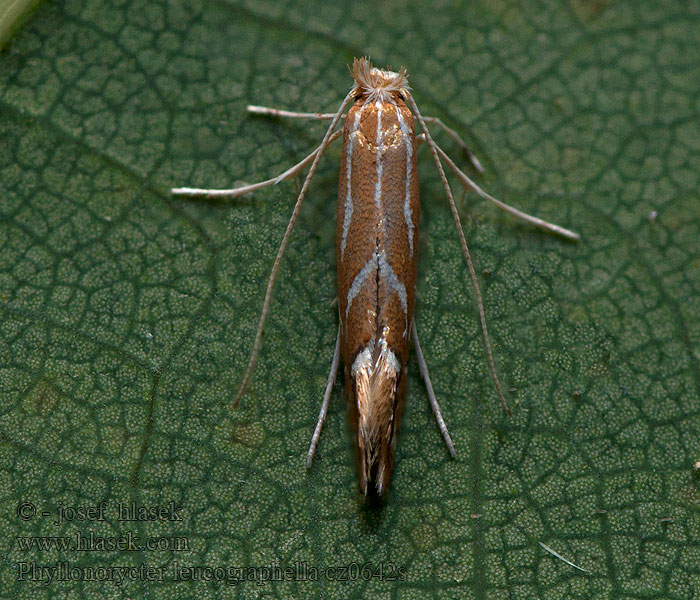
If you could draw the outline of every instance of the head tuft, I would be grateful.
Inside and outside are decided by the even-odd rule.
[[[401,68],[398,73],[373,67],[368,58],[364,58],[354,59],[352,74],[355,81],[355,87],[359,92],[359,96],[366,96],[369,101],[376,101],[374,100],[386,101],[390,100],[393,95],[403,95],[407,94],[409,89],[407,72],[405,68]]]

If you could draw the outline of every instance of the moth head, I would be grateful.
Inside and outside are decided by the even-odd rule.
[[[405,97],[409,90],[407,73],[405,68],[401,68],[398,73],[390,70],[380,69],[372,66],[368,58],[363,57],[354,59],[352,74],[355,81],[354,89],[357,90],[357,98],[364,97],[369,101],[378,100],[384,102],[391,101],[392,99]]]

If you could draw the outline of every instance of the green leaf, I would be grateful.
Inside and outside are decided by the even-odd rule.
[[[195,0],[147,3],[87,1],[43,4],[0,57],[0,594],[4,598],[384,597],[397,598],[694,598],[700,588],[700,479],[692,466],[700,456],[700,258],[700,71],[698,11],[686,3],[518,3],[485,1],[464,4],[215,2]],[[253,380],[237,411],[232,400],[248,359],[272,262],[295,200],[294,184],[284,183],[234,203],[170,198],[170,186],[224,187],[271,178],[310,152],[323,136],[324,124],[248,117],[246,103],[309,111],[334,111],[352,83],[345,65],[367,53],[379,65],[407,66],[418,106],[462,133],[487,168],[479,184],[506,202],[581,233],[578,245],[542,233],[469,196],[457,196],[481,281],[500,376],[511,390],[514,418],[503,416],[487,373],[472,290],[439,180],[425,148],[419,156],[423,208],[416,318],[433,383],[459,456],[451,460],[432,417],[414,357],[409,364],[408,394],[391,493],[384,507],[367,508],[360,501],[340,377],[312,470],[305,470],[305,457],[321,400],[336,334],[334,224],[339,146],[322,159],[282,265]],[[119,521],[118,503],[177,510],[180,520]],[[51,537],[88,537],[112,538],[115,547],[57,549]],[[236,572],[233,567],[295,567],[284,581],[233,581],[239,574],[263,579],[272,572]],[[467,160],[448,138],[434,134],[460,165]],[[131,535],[142,548],[118,548]],[[59,507],[76,507],[57,525]]]

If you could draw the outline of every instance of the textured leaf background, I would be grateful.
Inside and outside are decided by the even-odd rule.
[[[700,480],[692,465],[700,456],[700,258],[700,8],[697,2],[519,2],[406,3],[91,1],[42,4],[0,56],[0,598],[219,598],[252,597],[629,598],[690,599],[700,595]],[[334,236],[338,146],[322,162],[283,264],[254,380],[236,412],[231,404],[252,343],[267,275],[295,198],[291,182],[236,203],[173,200],[166,191],[173,185],[219,187],[271,177],[304,156],[322,137],[323,125],[248,117],[247,102],[311,111],[334,111],[351,83],[345,64],[365,53],[380,65],[407,66],[418,105],[464,134],[488,170],[478,181],[501,199],[582,233],[580,244],[567,243],[519,223],[469,196],[458,198],[479,271],[500,370],[516,406],[512,420],[502,415],[485,367],[472,292],[440,185],[425,148],[419,158],[423,212],[417,321],[437,394],[458,450],[457,460],[449,459],[429,409],[414,358],[392,492],[384,508],[368,509],[360,504],[340,379],[312,471],[303,465],[332,353],[336,329]],[[320,568],[318,578],[267,582],[173,581],[174,563],[183,566]],[[95,551],[26,547],[28,537],[29,536],[186,537],[186,548]],[[38,568],[62,562],[81,569],[116,566],[164,568],[164,581],[43,581]],[[182,521],[119,522],[118,502],[181,507]],[[96,506],[106,502],[105,520],[55,522],[59,506]],[[324,569],[353,565],[383,567],[385,577],[359,578]],[[465,163],[454,144],[437,132],[448,152]],[[542,543],[586,571],[577,570],[544,549]]]

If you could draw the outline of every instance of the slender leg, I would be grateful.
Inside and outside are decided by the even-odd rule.
[[[311,113],[290,111],[255,105],[248,105],[246,110],[250,113],[268,116],[291,118],[297,118],[317,120],[329,120],[334,118],[335,113]],[[341,118],[346,117],[343,114]]]
[[[423,355],[418,338],[417,329],[414,321],[412,328],[412,335],[420,372],[424,380],[430,403],[446,445],[453,459],[456,455],[456,453],[451,438],[447,429],[434,393],[428,370],[427,364]]]
[[[482,165],[471,151],[458,133],[444,124],[438,117],[423,117],[425,122],[434,124],[441,128],[446,133],[455,140],[466,153],[473,166],[480,172],[483,173],[484,169]]]
[[[512,413],[507,404],[496,369],[486,322],[485,311],[477,276],[461,223],[454,199],[437,151],[437,147],[432,138],[425,122],[412,96],[407,93],[407,100],[409,105],[419,122],[425,134],[425,140],[430,148],[436,166],[445,190],[458,233],[463,253],[466,260],[476,299],[489,370],[492,379],[502,406],[505,412],[512,417]]]
[[[268,280],[263,306],[252,350],[247,368],[237,393],[234,405],[234,409],[238,405],[253,371],[261,343],[262,333],[270,305],[272,291],[281,260],[298,215],[308,187],[315,173],[320,157],[327,146],[335,128],[344,110],[352,100],[355,93],[354,88],[344,98],[328,128],[312,162],[299,194],[276,256],[270,276]]]
[[[298,196],[288,224],[281,242],[268,280],[260,318],[247,368],[238,390],[234,404],[234,409],[238,405],[253,371],[261,343],[262,333],[270,305],[271,295],[280,263],[310,182],[314,175],[320,158],[329,143],[340,136],[342,132],[334,130],[344,111],[353,98],[354,90],[351,90],[343,100],[337,111],[334,115],[319,147],[302,161],[276,178],[255,184],[230,190],[211,190],[187,188],[178,188],[171,190],[174,195],[195,195],[209,197],[219,197],[223,196],[234,197],[268,185],[272,185],[286,178],[295,176],[307,163],[312,162]]]
[[[576,241],[580,239],[579,234],[560,226],[528,214],[497,199],[484,191],[456,165],[444,151],[433,141],[433,143],[440,157],[456,175],[465,189],[468,191],[474,191],[483,198],[488,200],[494,204],[499,208],[535,226],[572,240]],[[419,143],[427,140],[423,134],[416,137]]]
[[[306,166],[312,162],[321,148],[321,145],[301,161],[276,177],[257,183],[230,189],[219,189],[181,188],[175,188],[171,189],[171,194],[178,196],[196,196],[208,198],[234,198],[257,190],[268,186],[275,185],[284,180],[296,177]],[[328,140],[327,146],[342,135],[342,129],[334,133]]]
[[[318,443],[323,425],[324,425],[327,414],[332,388],[335,381],[338,369],[340,356],[340,343],[341,331],[339,326],[337,338],[334,353],[321,408],[315,430],[313,434],[307,457],[307,468],[311,468],[312,463]]]

